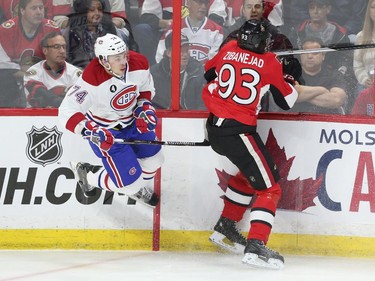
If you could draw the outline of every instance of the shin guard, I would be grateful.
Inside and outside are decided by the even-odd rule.
[[[256,198],[253,205],[251,209],[250,220],[250,230],[247,238],[250,239],[254,238],[262,241],[266,244],[268,240],[274,221],[277,205],[281,195],[281,189],[279,184],[276,184],[271,187],[265,190],[256,192]]]
[[[239,173],[232,177],[230,179],[228,183],[228,187],[225,194],[224,203],[224,208],[222,212],[222,216],[228,218],[237,222],[241,220],[251,201],[255,191],[254,190],[246,179],[240,171]]]

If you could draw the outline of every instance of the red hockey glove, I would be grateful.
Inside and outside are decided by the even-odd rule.
[[[83,131],[83,137],[88,139],[95,144],[102,150],[106,151],[110,150],[110,149],[114,143],[114,138],[111,132],[107,129],[103,127],[98,126],[95,122],[91,121],[87,121],[85,124],[85,128]]]
[[[136,119],[136,126],[139,132],[141,133],[145,133],[151,131],[155,129],[157,124],[157,118],[155,110],[151,103],[149,101],[145,101],[140,105],[138,105],[135,109],[133,114]]]

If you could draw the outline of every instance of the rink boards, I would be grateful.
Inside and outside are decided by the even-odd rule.
[[[188,251],[216,251],[215,247],[208,242],[208,238],[219,215],[223,202],[221,198],[228,176],[236,172],[232,165],[214,153],[210,147],[163,147],[166,160],[155,181],[155,189],[161,192],[161,206],[154,211],[138,205],[127,205],[127,197],[103,192],[89,202],[84,202],[69,167],[69,161],[84,161],[100,164],[84,140],[62,128],[55,116],[0,116],[4,128],[0,142],[2,149],[0,172],[0,249],[77,249],[142,249]],[[370,122],[346,122],[331,120],[281,119],[270,117],[259,120],[259,133],[272,152],[281,171],[283,194],[276,217],[270,244],[282,252],[292,253],[356,256],[375,256],[375,180],[373,148],[375,141],[375,130]],[[178,118],[166,117],[160,119],[158,134],[162,140],[185,141],[202,141],[204,137],[204,118]],[[240,226],[245,235],[248,229],[248,215]]]

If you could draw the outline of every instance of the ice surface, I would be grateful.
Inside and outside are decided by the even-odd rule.
[[[0,251],[0,281],[10,280],[47,281],[104,280],[149,281],[182,281],[186,280],[203,281],[211,280],[220,281],[270,280],[277,281],[334,281],[373,280],[375,274],[374,259],[303,256],[285,256],[285,268],[279,271],[273,270],[254,269],[241,263],[242,255],[218,253],[191,253],[131,251],[22,251]]]

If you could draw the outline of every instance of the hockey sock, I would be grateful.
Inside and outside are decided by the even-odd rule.
[[[87,174],[87,180],[90,185],[93,186],[97,187],[101,189],[104,189],[99,179],[100,179],[100,177],[103,173],[104,172],[108,175],[105,171],[104,167],[100,167],[100,168],[93,171],[89,171]]]
[[[149,181],[153,180],[154,177],[157,171],[150,172],[142,170],[142,176],[145,181]]]
[[[121,193],[127,195],[132,195],[136,193],[142,188],[145,186],[145,182],[143,178],[141,176],[134,182],[125,186],[118,187],[112,180],[109,175],[107,171],[103,168],[102,168],[95,173],[90,172],[87,174],[87,178],[90,185],[96,186],[101,189],[108,191]],[[96,184],[91,184],[94,183]]]
[[[228,218],[237,222],[241,220],[251,201],[254,191],[247,180],[240,171],[234,176],[230,178],[227,189],[225,194],[224,203],[224,208],[222,212],[222,216]]]
[[[252,238],[260,240],[267,244],[268,240],[273,224],[277,206],[281,193],[280,184],[276,184],[268,189],[261,191],[256,191],[256,198],[254,203],[251,209],[250,220],[250,230],[248,234],[248,239]]]

